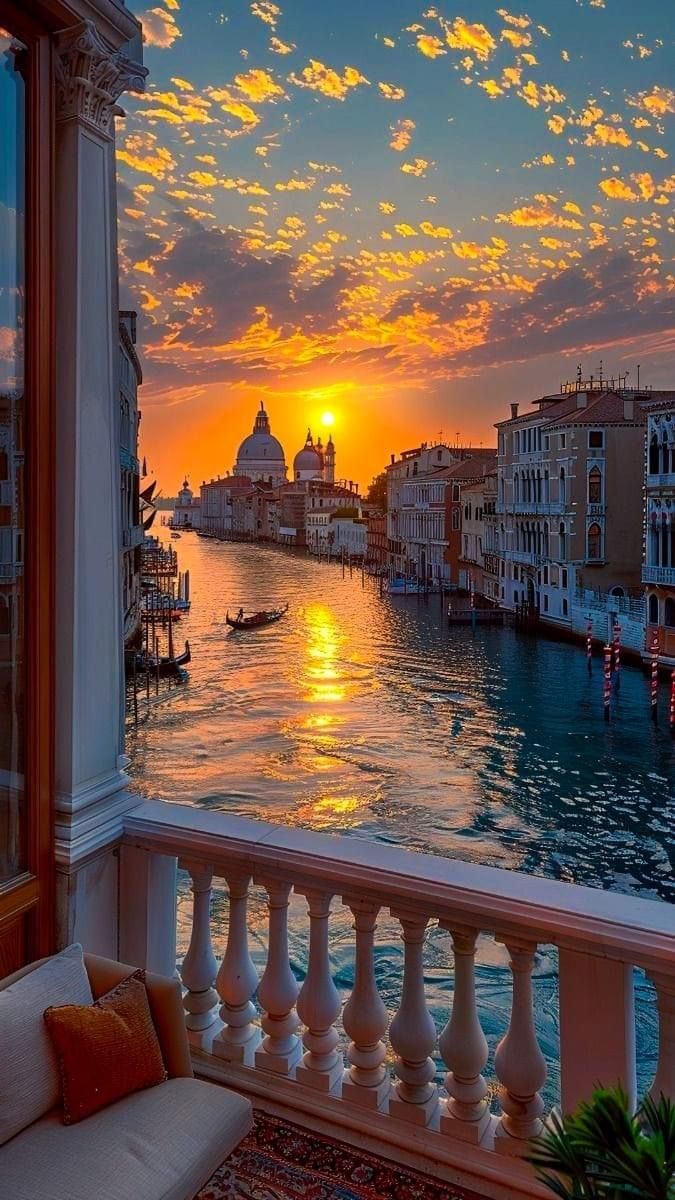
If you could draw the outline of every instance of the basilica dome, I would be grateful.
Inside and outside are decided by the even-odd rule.
[[[309,430],[304,447],[295,455],[293,470],[295,481],[307,481],[323,477],[323,456],[319,447],[314,445],[311,433]]]
[[[278,440],[271,434],[269,419],[261,401],[259,413],[257,413],[252,433],[244,439],[239,448],[234,473],[238,475],[245,475],[254,481],[271,479],[274,484],[284,482],[286,478],[286,468],[283,448]]]

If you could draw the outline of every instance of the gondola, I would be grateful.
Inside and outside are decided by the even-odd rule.
[[[185,650],[180,654],[173,657],[161,657],[159,661],[159,672],[160,676],[174,675],[189,664],[191,660],[191,654],[189,642],[185,641]]]
[[[275,622],[281,619],[288,610],[288,603],[284,607],[271,610],[261,610],[248,616],[236,617],[230,617],[229,610],[226,615],[226,622],[232,629],[239,630],[244,630],[261,627]]]

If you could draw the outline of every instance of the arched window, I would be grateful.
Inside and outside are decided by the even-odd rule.
[[[612,587],[610,594],[615,597],[619,598],[623,598],[625,595],[624,589],[620,586]]]
[[[659,446],[657,436],[655,433],[651,439],[649,449],[649,474],[659,474]]]
[[[559,477],[559,498],[560,502],[564,504],[566,501],[565,474],[565,470],[564,467],[561,467]]]
[[[559,529],[559,556],[560,560],[564,560],[566,557],[566,534],[564,522],[560,522]]]
[[[7,480],[9,477],[9,465],[8,456],[5,450],[3,448],[0,452],[0,480]]]
[[[549,472],[546,468],[544,475],[544,501],[548,503],[550,499],[549,478]]]
[[[452,498],[453,502],[459,502],[460,498],[460,486],[457,484],[453,484],[452,493]],[[503,481],[499,481],[501,482],[502,490],[503,492]]]
[[[587,533],[587,558],[590,560],[598,560],[601,556],[601,531],[600,527],[596,522],[589,526]]]
[[[675,627],[675,601],[671,596],[665,599],[664,612],[664,624],[668,627]]]
[[[543,545],[543,553],[544,557],[549,558],[549,526],[548,522],[544,522]]]
[[[588,502],[592,504],[597,504],[601,503],[602,495],[602,475],[600,469],[595,465],[590,471],[588,477]]]
[[[658,596],[653,592],[649,597],[648,606],[648,618],[650,624],[658,624],[659,620],[658,603]]]
[[[668,473],[669,469],[669,459],[668,434],[666,429],[664,428],[662,432],[661,461],[661,472]]]

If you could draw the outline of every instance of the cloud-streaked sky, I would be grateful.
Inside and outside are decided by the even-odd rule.
[[[193,483],[229,468],[261,397],[290,459],[325,410],[334,413],[339,474],[366,482],[394,451],[437,436],[494,445],[493,421],[506,415],[509,400],[529,401],[575,374],[578,361],[595,374],[601,357],[608,374],[641,369],[641,381],[674,387],[675,279],[673,248],[675,177],[675,9],[671,0],[534,0],[524,8],[502,8],[481,0],[425,6],[406,0],[158,0],[153,7],[132,6],[145,25],[149,83],[145,97],[125,97],[126,118],[118,123],[120,241],[124,302],[137,307],[146,382],[142,394],[144,450],[169,493],[187,470]]]

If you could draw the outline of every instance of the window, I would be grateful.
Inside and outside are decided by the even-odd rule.
[[[545,434],[544,439],[544,450],[547,451],[550,449],[550,436]]]
[[[657,436],[655,433],[650,440],[649,453],[649,474],[659,474],[659,445]]]
[[[548,612],[549,608],[549,599],[548,594],[544,594],[543,601],[543,607],[545,612]]]
[[[519,593],[518,591],[514,591],[514,603],[516,606],[519,602]]]
[[[656,594],[652,593],[649,597],[648,608],[649,624],[659,624],[659,611],[658,598]]]
[[[594,466],[590,471],[588,477],[588,502],[591,504],[600,504],[602,500],[602,473],[598,467]]]
[[[562,598],[562,615],[567,617],[568,613],[568,602],[566,598]]]
[[[560,435],[560,448],[565,450],[566,446],[566,434],[562,433]]]
[[[675,600],[671,597],[667,597],[665,601],[664,610],[664,624],[668,627],[675,627]]]
[[[565,568],[561,568],[561,587],[566,590],[568,586],[568,570]]]
[[[590,430],[588,436],[588,444],[589,448],[604,448],[604,432],[601,430]]]
[[[559,500],[563,505],[566,501],[566,480],[564,467],[561,467],[559,474]]]
[[[460,530],[460,518],[461,514],[459,509],[454,509],[452,513],[452,530]]]
[[[565,526],[562,521],[559,526],[559,558],[562,559],[566,558],[566,535]]]
[[[587,559],[592,560],[599,560],[601,557],[601,531],[600,527],[596,522],[589,526],[587,533]]]
[[[437,450],[437,461],[440,462],[442,461],[442,449]]]

